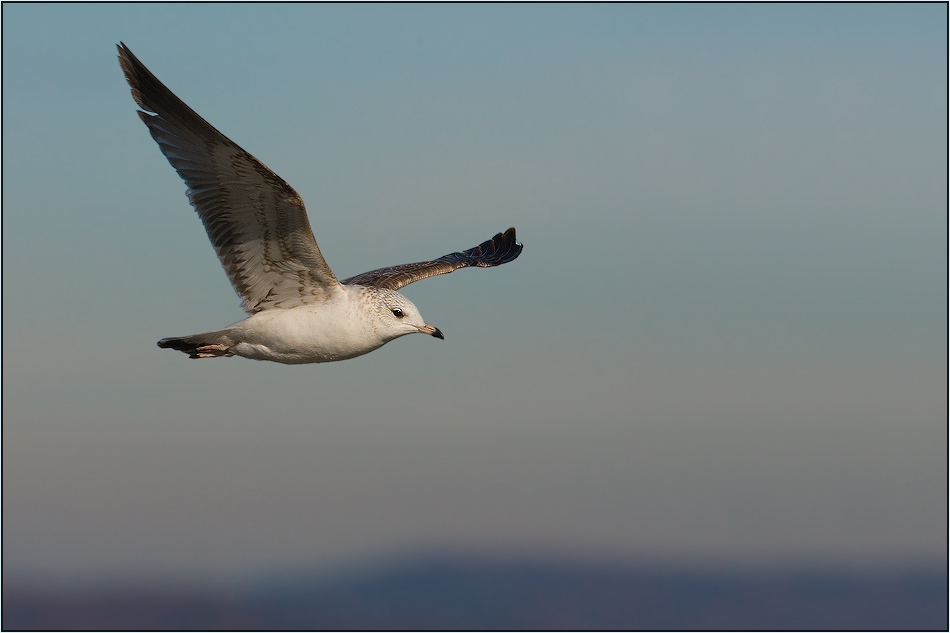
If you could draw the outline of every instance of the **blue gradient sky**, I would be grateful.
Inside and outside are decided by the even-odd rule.
[[[3,571],[32,576],[226,574],[353,562],[432,548],[639,559],[876,564],[938,561],[947,554],[947,5],[650,6],[48,5],[3,5]],[[188,105],[286,179],[303,196],[323,254],[340,277],[467,248],[514,224],[526,248],[520,260],[497,270],[458,272],[404,289],[446,341],[409,336],[355,361],[295,368],[235,359],[197,362],[154,346],[158,338],[215,329],[243,316],[177,176],[142,126],[114,55],[120,39]]]

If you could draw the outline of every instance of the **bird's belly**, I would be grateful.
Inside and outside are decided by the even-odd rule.
[[[231,347],[231,351],[240,356],[257,360],[266,360],[290,364],[328,362],[352,358],[375,350],[386,342],[364,329],[358,319],[329,310],[317,310],[306,306],[285,310],[271,310],[256,314],[233,327],[238,343]]]

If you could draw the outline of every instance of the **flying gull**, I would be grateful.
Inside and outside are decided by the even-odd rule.
[[[161,339],[157,346],[187,353],[192,359],[234,356],[293,364],[337,361],[360,356],[406,334],[423,333],[444,340],[441,330],[424,322],[416,306],[397,291],[409,283],[466,267],[493,267],[513,261],[523,251],[513,227],[466,251],[452,253],[433,260],[378,269],[339,281],[319,251],[301,198],[285,181],[203,119],[160,82],[121,42],[118,57],[134,99],[142,111],[137,112],[168,161],[188,186],[187,195],[198,214],[222,264],[249,317],[223,329],[200,334]]]

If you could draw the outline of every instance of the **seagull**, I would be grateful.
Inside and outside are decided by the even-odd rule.
[[[139,108],[138,114],[171,165],[186,183],[188,197],[199,216],[222,265],[249,317],[222,329],[199,334],[161,339],[157,346],[185,352],[191,358],[239,357],[290,364],[330,362],[358,357],[406,334],[421,333],[445,340],[441,330],[425,322],[414,304],[397,291],[415,281],[467,267],[493,267],[516,260],[523,248],[513,227],[470,249],[432,260],[372,270],[340,281],[328,266],[315,240],[302,199],[290,185],[246,151],[217,130],[166,88],[121,41],[117,46],[119,62]]]

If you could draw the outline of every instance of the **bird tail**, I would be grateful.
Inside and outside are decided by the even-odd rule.
[[[228,335],[227,329],[213,332],[180,337],[173,337],[161,339],[157,344],[160,348],[168,348],[187,353],[192,359],[234,356],[234,352],[229,350],[235,343]]]

